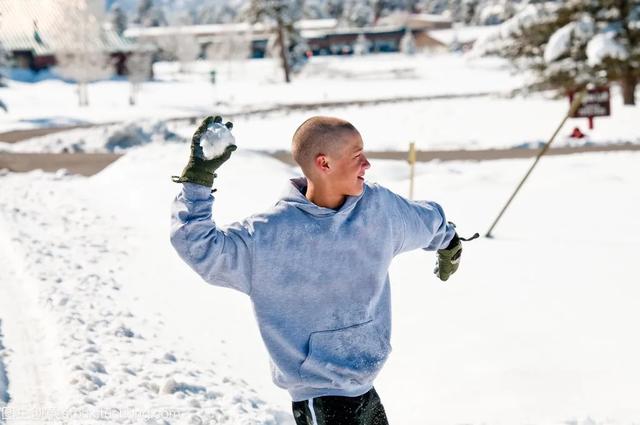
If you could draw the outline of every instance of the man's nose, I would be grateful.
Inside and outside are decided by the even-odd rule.
[[[363,160],[362,166],[365,170],[370,168],[371,166],[371,165],[367,158],[364,155],[362,156]]]

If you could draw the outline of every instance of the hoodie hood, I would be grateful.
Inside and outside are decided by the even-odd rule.
[[[290,180],[286,190],[280,201],[291,205],[311,215],[319,217],[324,217],[333,216],[339,214],[347,214],[352,210],[362,197],[367,188],[366,182],[364,188],[361,194],[357,196],[348,196],[342,206],[337,210],[319,206],[308,200],[305,196],[308,184],[306,177],[298,177]]]

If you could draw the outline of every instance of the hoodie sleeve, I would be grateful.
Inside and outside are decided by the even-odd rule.
[[[253,241],[252,235],[247,225],[236,223],[224,228],[218,228],[212,220],[212,206],[214,199],[207,187],[190,183],[185,183],[181,192],[175,199],[172,206],[171,243],[183,260],[207,282],[214,285],[232,288],[247,294],[251,291]]]
[[[395,210],[399,216],[395,222],[400,224],[401,244],[398,252],[404,252],[420,248],[429,251],[433,251],[444,248],[448,245],[455,233],[455,228],[447,222],[444,211],[440,205],[434,202],[426,201],[411,201],[392,192],[394,198]]]

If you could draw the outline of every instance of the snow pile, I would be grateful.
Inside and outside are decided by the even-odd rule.
[[[71,130],[30,139],[19,143],[10,143],[0,142],[0,152],[17,153],[120,153],[134,147],[150,143],[177,142],[185,142],[183,138],[170,129],[168,125],[161,121],[143,121]]]
[[[616,34],[612,32],[598,34],[591,39],[587,45],[586,52],[588,59],[589,66],[596,66],[602,63],[607,58],[622,60],[628,59],[629,53],[627,49],[615,39]]]

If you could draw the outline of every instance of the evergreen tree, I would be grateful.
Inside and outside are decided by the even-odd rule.
[[[4,80],[5,76],[4,75],[4,68],[8,65],[7,61],[8,53],[0,42],[0,87],[6,87]],[[8,108],[6,104],[0,99],[0,108],[6,112],[8,112]]]
[[[167,20],[161,8],[155,6],[153,0],[140,0],[138,7],[136,19],[133,21],[143,27],[167,26]]]
[[[110,19],[114,30],[121,36],[127,28],[128,24],[128,19],[126,14],[118,2],[114,2],[111,8],[110,15]]]
[[[289,83],[291,80],[291,62],[290,51],[292,47],[290,40],[298,38],[294,26],[295,22],[301,19],[303,14],[303,0],[251,0],[248,8],[245,13],[252,22],[257,22],[262,21],[268,24],[274,25],[276,43],[279,53],[284,74],[285,82]]]
[[[622,89],[624,104],[635,105],[635,89],[640,78],[640,0],[571,0],[566,2],[552,2],[530,5],[523,11],[501,26],[500,31],[478,46],[481,53],[496,53],[510,59],[518,68],[533,70],[538,78],[531,88],[538,89],[559,89],[563,91],[575,91],[592,84],[619,83]]]

